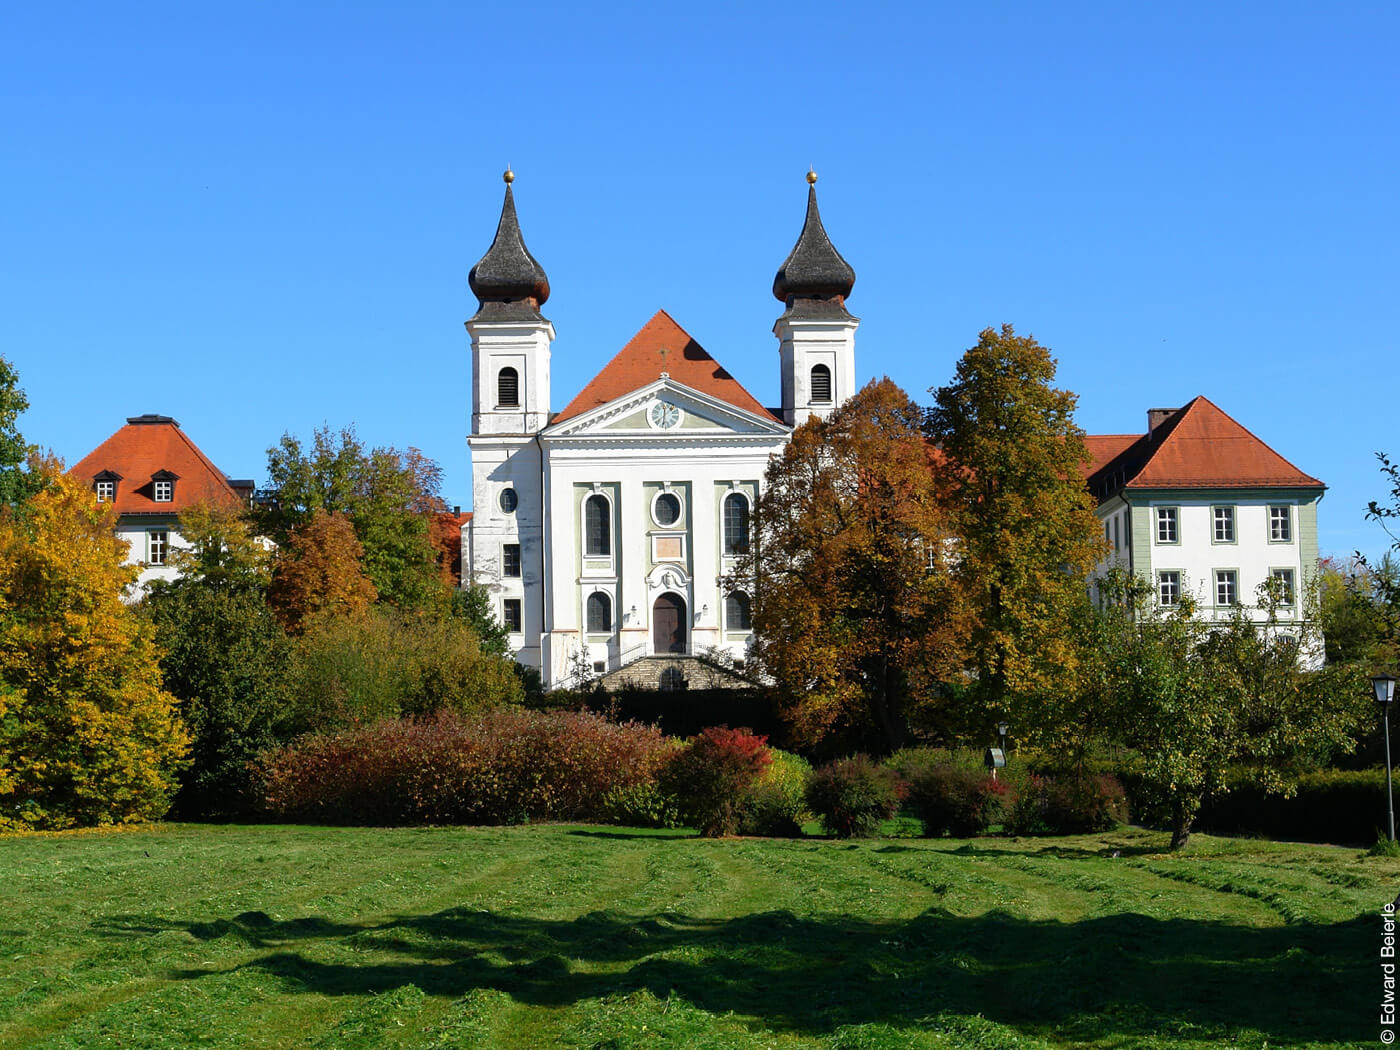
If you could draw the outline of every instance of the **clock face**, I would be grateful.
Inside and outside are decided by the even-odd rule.
[[[678,407],[664,402],[658,402],[651,407],[650,414],[650,419],[653,425],[660,428],[667,429],[677,426],[681,417],[681,412]]]

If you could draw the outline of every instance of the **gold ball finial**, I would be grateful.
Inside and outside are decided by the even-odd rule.
[[[806,179],[809,185],[815,185],[818,178],[813,166],[809,170],[806,176]]]
[[[507,168],[503,174],[503,179],[506,184],[509,185],[514,182],[515,176],[508,163]]]

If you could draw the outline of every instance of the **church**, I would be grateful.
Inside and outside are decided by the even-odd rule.
[[[751,510],[769,459],[782,450],[793,430],[814,415],[825,416],[855,392],[854,336],[859,321],[845,308],[856,274],[830,241],[819,218],[814,173],[810,173],[806,218],[798,240],[774,278],[773,292],[782,307],[773,329],[779,345],[781,405],[765,408],[665,311],[658,311],[595,377],[557,412],[551,412],[550,357],[555,328],[540,312],[551,292],[545,271],[524,245],[508,170],[504,202],[494,240],[468,277],[480,307],[466,324],[472,347],[471,435],[473,514],[465,528],[463,577],[487,587],[519,661],[538,670],[546,687],[563,686],[632,666],[665,666],[637,685],[672,688],[691,661],[742,667],[751,635],[749,593],[732,576],[738,557],[748,551]]]

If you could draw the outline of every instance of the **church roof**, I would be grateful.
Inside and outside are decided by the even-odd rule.
[[[542,267],[525,246],[518,222],[511,184],[515,176],[508,170],[505,174],[506,187],[502,211],[495,237],[489,249],[469,272],[469,286],[480,302],[476,320],[539,320],[538,308],[546,302],[550,293],[549,281]]]
[[[815,190],[816,174],[812,172],[808,174],[809,192],[805,222],[798,240],[776,274],[773,284],[773,295],[788,306],[787,313],[792,316],[823,317],[848,317],[844,302],[851,292],[855,281],[854,270],[831,243],[820,218]]]
[[[90,484],[100,477],[116,481],[115,509],[120,514],[177,515],[200,501],[239,507],[243,503],[226,477],[186,435],[175,420],[167,416],[145,415],[128,418],[127,423],[76,464],[69,473]],[[154,480],[174,480],[172,500],[157,503],[154,499]]]
[[[1116,490],[1287,488],[1326,488],[1322,481],[1299,470],[1208,399],[1200,395],[1159,422],[1150,433],[1138,436],[1122,435],[1092,436],[1086,439],[1092,458],[1087,479],[1092,492],[1100,496]]]
[[[659,310],[648,322],[551,422],[558,423],[592,410],[654,382],[664,373],[676,382],[761,417],[782,420],[779,416],[764,407],[663,310]]]

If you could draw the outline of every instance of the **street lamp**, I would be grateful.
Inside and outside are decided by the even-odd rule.
[[[1372,677],[1371,681],[1375,698],[1381,709],[1383,721],[1383,734],[1385,745],[1388,821],[1389,841],[1396,841],[1390,746],[1388,717],[1390,708],[1394,701],[1396,679],[1388,673]]]

